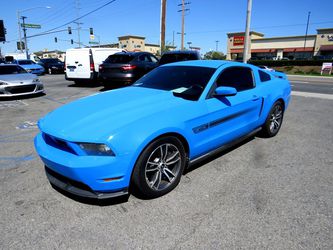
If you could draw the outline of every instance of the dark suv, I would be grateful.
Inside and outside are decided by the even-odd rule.
[[[194,50],[190,50],[188,51],[171,51],[165,52],[162,56],[160,60],[160,65],[161,65],[174,62],[192,60],[200,60],[201,58],[199,52]]]
[[[45,72],[46,72],[49,74],[60,73],[64,73],[65,66],[64,62],[63,62],[56,58],[45,58],[43,59],[39,59],[41,60],[37,63],[39,64],[45,68]]]
[[[150,53],[146,52],[120,52],[109,56],[99,67],[99,77],[102,81],[104,85],[112,84],[112,81],[128,83],[132,83],[153,69],[158,66],[158,60],[155,56]]]

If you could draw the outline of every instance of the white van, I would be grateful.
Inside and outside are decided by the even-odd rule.
[[[122,52],[123,50],[115,48],[78,48],[74,49],[69,49],[66,51],[65,66],[65,76],[66,80],[73,81],[77,82],[85,80],[96,80],[98,76],[99,65],[110,55],[114,54],[118,52]]]

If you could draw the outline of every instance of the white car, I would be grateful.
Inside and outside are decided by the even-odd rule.
[[[45,90],[42,83],[36,75],[28,73],[27,71],[20,66],[15,64],[0,64],[0,97],[8,97],[25,95],[41,93]]]

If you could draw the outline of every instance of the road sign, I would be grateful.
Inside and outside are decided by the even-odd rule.
[[[98,42],[94,41],[89,41],[89,44],[100,44]]]
[[[95,39],[95,36],[94,35],[90,35],[90,39],[93,40]]]
[[[333,63],[324,63],[322,64],[321,75],[326,71],[326,73],[327,71],[329,75],[331,75],[333,66]]]
[[[30,28],[41,29],[41,25],[37,24],[21,24],[22,27],[26,28]]]
[[[19,41],[18,40],[17,45],[17,50],[25,50],[25,46],[24,42],[21,42],[21,46]]]

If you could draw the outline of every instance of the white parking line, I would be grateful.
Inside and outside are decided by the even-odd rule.
[[[292,91],[292,93],[291,94],[295,96],[310,97],[314,98],[318,98],[330,100],[333,100],[333,94],[328,94],[314,93],[306,92]]]
[[[302,81],[296,81],[292,80],[289,82],[296,83],[308,83],[310,82]]]

